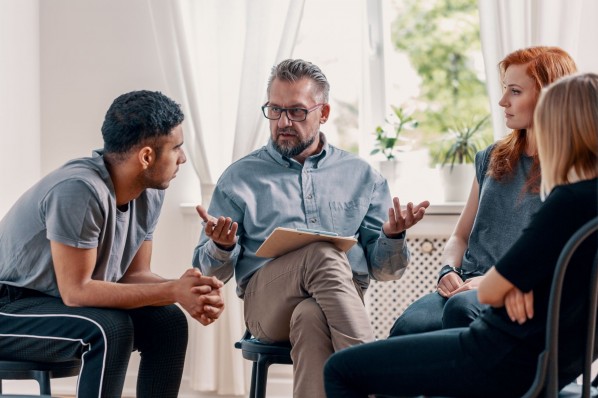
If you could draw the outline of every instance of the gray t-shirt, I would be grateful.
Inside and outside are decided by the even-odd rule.
[[[122,211],[116,208],[114,188],[109,174],[105,166],[101,151],[95,151],[92,157],[72,160],[43,178],[22,195],[0,222],[0,283],[37,290],[46,294],[59,297],[50,248],[50,240],[78,248],[97,248],[97,257],[92,279],[116,282],[123,276],[144,240],[151,240],[163,202],[164,191],[151,189],[146,190]]]
[[[533,158],[525,155],[520,156],[513,174],[504,181],[498,181],[491,177],[485,175],[493,145],[477,153],[475,160],[477,181],[480,185],[478,208],[471,233],[469,238],[468,247],[464,254],[461,266],[466,278],[482,275],[493,266],[520,236],[524,227],[528,224],[532,216],[539,208],[541,204],[539,194],[529,192],[525,186],[530,171],[533,163]]]

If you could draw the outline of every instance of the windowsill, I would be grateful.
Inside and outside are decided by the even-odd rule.
[[[447,202],[443,203],[435,203],[430,205],[425,214],[432,215],[459,215],[462,211],[464,206],[464,202]],[[196,204],[192,203],[181,203],[180,206],[181,212],[186,215],[196,215],[196,209],[195,211]]]
[[[463,202],[446,202],[442,203],[435,203],[430,205],[425,214],[440,215],[460,215],[464,207],[465,203]]]
[[[197,215],[195,208],[198,205],[194,203],[181,203],[179,207],[180,207],[182,213],[186,215]]]

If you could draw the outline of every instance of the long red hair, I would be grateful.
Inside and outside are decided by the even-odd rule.
[[[538,97],[542,88],[547,86],[562,77],[576,72],[577,68],[575,62],[567,52],[557,47],[537,46],[518,50],[507,55],[499,64],[501,79],[503,79],[506,71],[510,65],[527,65],[526,73],[535,81]],[[504,181],[512,176],[520,156],[524,153],[528,138],[525,128],[520,130],[514,130],[504,138],[497,142],[492,152],[488,169],[488,175],[499,181]],[[526,183],[526,190],[533,192],[539,192],[541,174],[538,156],[535,153],[533,164]]]

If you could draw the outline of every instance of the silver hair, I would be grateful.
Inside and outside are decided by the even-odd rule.
[[[267,87],[267,93],[269,98],[272,82],[276,79],[288,82],[294,82],[304,78],[308,78],[315,82],[318,89],[318,94],[322,96],[321,101],[324,102],[328,102],[330,86],[325,75],[323,73],[318,66],[302,59],[287,59],[272,68]]]

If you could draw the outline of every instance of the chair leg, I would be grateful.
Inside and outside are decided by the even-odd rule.
[[[35,378],[38,382],[40,386],[40,395],[51,395],[51,391],[50,376],[49,371],[36,371],[35,374]]]
[[[267,376],[268,368],[270,364],[268,360],[260,355],[257,362],[257,373],[255,379],[256,383],[255,398],[265,398],[266,396],[267,380]]]
[[[252,368],[251,379],[249,398],[253,398],[255,397],[255,393],[257,372],[257,362],[253,362]]]

